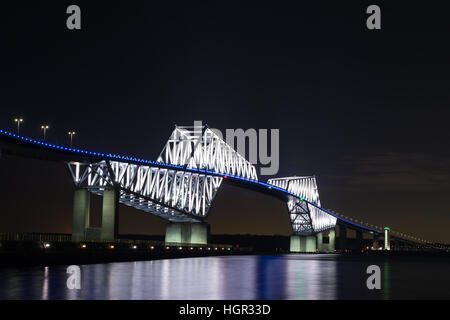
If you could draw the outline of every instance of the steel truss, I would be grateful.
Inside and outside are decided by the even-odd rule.
[[[213,171],[242,177],[254,180],[258,180],[255,167],[218,136],[216,133],[206,126],[198,127],[183,127],[177,126],[170,137],[157,160],[158,162],[162,162],[170,164],[185,166],[189,168],[212,170]]]
[[[337,219],[316,207],[302,200],[305,199],[320,206],[320,200],[315,176],[307,176],[305,177],[290,177],[269,179],[268,183],[286,190],[298,196],[298,198],[292,197],[287,201],[287,205],[290,215],[291,224],[294,234],[299,235],[310,235],[318,232],[327,230],[335,227]]]
[[[72,162],[67,164],[76,187],[89,189],[93,193],[102,195],[104,190],[110,188],[117,188],[120,192],[119,202],[174,222],[197,222],[205,220],[223,178],[211,175],[164,168],[148,165],[141,165],[118,161],[103,161],[96,163],[90,163]],[[221,139],[211,130],[205,127],[190,130],[186,127],[176,127],[158,159],[158,162],[183,166],[187,168],[202,169],[226,174],[241,175],[250,179],[257,180],[255,168]]]

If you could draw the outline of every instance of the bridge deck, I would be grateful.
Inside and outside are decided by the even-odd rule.
[[[103,161],[117,161],[140,165],[145,165],[173,170],[220,177],[224,179],[225,182],[252,190],[275,197],[281,200],[286,201],[292,198],[299,198],[298,196],[286,190],[267,183],[242,177],[206,170],[190,168],[183,166],[175,165],[132,157],[108,153],[93,152],[86,150],[61,146],[18,135],[0,129],[0,153],[50,161],[65,162],[97,163]],[[383,231],[364,226],[340,217],[315,203],[303,198],[299,199],[338,219],[339,223],[347,225],[351,227],[379,234],[384,232]]]

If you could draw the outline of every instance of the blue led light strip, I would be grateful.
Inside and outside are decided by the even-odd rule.
[[[189,168],[182,166],[147,160],[132,157],[124,156],[108,153],[108,154],[89,151],[80,149],[70,148],[41,141],[18,135],[4,130],[0,130],[0,135],[11,137],[23,142],[49,149],[67,152],[82,155],[90,156],[105,160],[121,161],[144,165],[151,165],[166,168],[175,169],[200,174],[206,174],[224,178],[237,180],[252,184],[263,186],[269,189],[273,189],[296,198],[300,198],[298,196],[290,192],[285,189],[256,180],[246,178],[239,176],[235,176],[228,174],[202,169]],[[366,230],[378,233],[382,233],[382,231],[364,226],[358,224],[338,216],[314,203],[302,198],[299,199],[317,208],[338,219],[347,223]]]

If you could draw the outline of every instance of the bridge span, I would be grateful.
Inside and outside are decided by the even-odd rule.
[[[73,212],[72,241],[90,240],[111,241],[116,240],[118,233],[118,217],[119,203],[126,205],[162,218],[168,221],[166,232],[166,243],[206,244],[208,236],[207,218],[215,196],[222,183],[226,183],[253,190],[278,199],[286,203],[292,228],[290,251],[295,252],[335,252],[336,229],[338,230],[341,250],[346,247],[347,229],[356,231],[356,240],[362,242],[364,232],[373,238],[373,249],[381,248],[379,241],[384,238],[384,248],[390,250],[390,229],[381,230],[346,219],[322,207],[320,200],[315,176],[278,178],[270,179],[266,182],[259,181],[254,166],[206,126],[200,127],[184,127],[176,126],[156,161],[109,153],[96,152],[53,144],[0,130],[0,155],[12,155],[58,162],[66,164],[75,185]],[[103,196],[102,219],[102,228],[92,228],[89,225],[90,203],[90,193]]]

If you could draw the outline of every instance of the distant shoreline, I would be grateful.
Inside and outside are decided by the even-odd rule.
[[[0,267],[24,267],[58,265],[110,263],[115,262],[144,261],[182,258],[239,255],[275,255],[284,254],[301,255],[301,253],[289,253],[286,249],[267,250],[255,249],[251,247],[224,245],[193,246],[167,245],[162,243],[156,244],[150,244],[144,241],[133,243],[120,242],[116,243],[70,242],[58,242],[52,243],[33,241],[2,241],[0,248]],[[435,252],[387,251],[356,251],[330,254],[345,257],[359,257],[366,256],[369,260],[387,257],[403,257],[410,256],[414,257],[425,256],[450,257],[449,253]],[[317,253],[309,253],[313,256],[324,256],[327,254]]]

